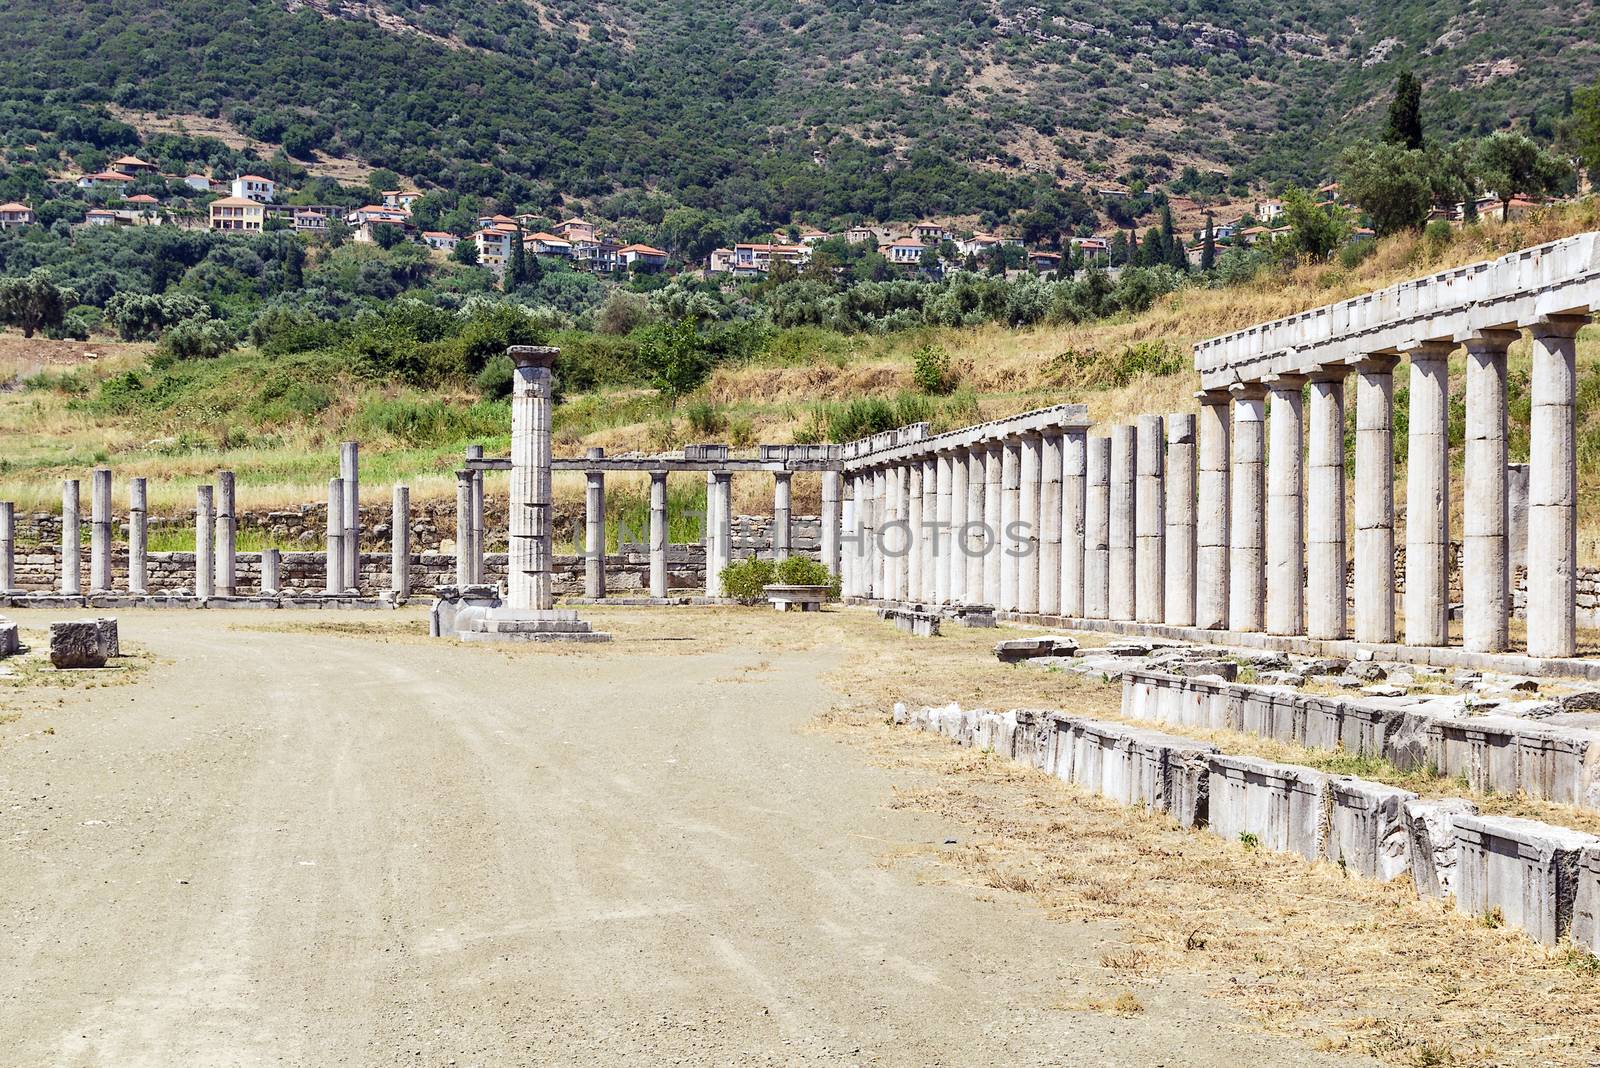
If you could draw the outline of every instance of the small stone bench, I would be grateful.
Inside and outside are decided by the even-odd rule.
[[[790,584],[772,584],[763,587],[763,592],[776,610],[781,612],[792,611],[814,612],[820,611],[830,592],[829,587],[822,585]]]
[[[940,635],[941,616],[937,613],[902,607],[887,607],[879,609],[879,618],[893,623],[900,629],[919,637],[932,637]]]

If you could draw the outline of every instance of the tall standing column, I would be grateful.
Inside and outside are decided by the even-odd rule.
[[[953,480],[954,460],[952,452],[943,451],[934,458],[935,484],[935,503],[931,534],[933,572],[932,597],[935,605],[951,602],[951,572],[950,561],[954,548],[951,536],[951,525],[954,512],[953,501]]]
[[[261,552],[261,568],[260,591],[263,597],[277,597],[281,592],[281,555],[278,549],[268,547]]]
[[[988,529],[985,524],[986,472],[985,463],[986,453],[982,445],[968,448],[965,456],[967,471],[967,500],[964,524],[961,533],[961,550],[964,575],[962,583],[963,604],[985,604],[985,573],[989,544]]]
[[[1229,486],[1230,491],[1228,573],[1229,607],[1228,628],[1240,631],[1261,631],[1264,621],[1265,538],[1263,477],[1265,441],[1265,387],[1257,383],[1247,383],[1232,387],[1232,447]]]
[[[949,454],[949,517],[946,535],[947,549],[944,560],[946,572],[946,599],[951,603],[964,603],[966,599],[967,562],[963,532],[968,520],[968,501],[970,492],[968,456],[963,449]]]
[[[1552,657],[1571,656],[1576,652],[1577,477],[1575,414],[1575,338],[1586,319],[1574,315],[1545,319],[1533,325],[1527,571],[1527,654]]]
[[[1037,434],[1027,434],[1020,443],[1018,482],[1018,499],[1016,520],[1019,536],[1016,541],[1017,591],[1016,607],[1019,612],[1033,614],[1039,611],[1040,562],[1039,558],[1041,541],[1039,520],[1042,466],[1042,437]]]
[[[1448,401],[1448,358],[1454,342],[1426,342],[1407,353],[1411,361],[1407,478],[1406,528],[1405,641],[1410,645],[1437,646],[1448,643],[1449,506]]]
[[[1215,390],[1197,393],[1200,407],[1196,427],[1197,440],[1195,625],[1205,629],[1224,629],[1228,628],[1230,553],[1230,450],[1232,401],[1226,391]]]
[[[1116,620],[1134,620],[1136,613],[1136,509],[1135,486],[1137,458],[1136,428],[1130,424],[1111,427],[1109,539],[1109,618]]]
[[[91,486],[90,594],[105,593],[111,589],[112,503],[112,476],[109,468],[97,467],[92,471]]]
[[[203,604],[215,595],[214,508],[214,489],[209,484],[197,487],[195,520],[196,544],[194,563],[195,587],[195,597]]]
[[[1464,647],[1470,651],[1499,652],[1509,649],[1510,569],[1508,549],[1507,404],[1507,348],[1520,335],[1516,330],[1486,331],[1466,339],[1465,454],[1463,520],[1463,561]]]
[[[772,536],[772,553],[774,561],[781,562],[787,559],[790,553],[791,533],[792,474],[786,471],[774,473],[774,494]]]
[[[1109,619],[1110,534],[1111,437],[1087,438],[1086,468],[1085,548],[1083,614],[1087,619]]]
[[[1020,509],[1021,459],[1022,447],[1020,441],[1008,441],[1003,444],[1001,459],[1001,573],[1000,608],[1016,611],[1019,603],[1021,551],[1024,547],[1017,530]]]
[[[16,591],[15,549],[15,517],[14,502],[4,501],[0,503],[0,595],[7,595]]]
[[[70,479],[62,482],[62,503],[60,592],[65,596],[80,596],[82,591],[81,578],[80,488],[78,479]]]
[[[668,517],[667,470],[650,471],[649,504],[650,508],[649,531],[649,579],[650,597],[664,599],[667,595],[667,565],[669,530]]]
[[[129,545],[128,582],[129,593],[135,596],[144,596],[148,593],[147,483],[145,477],[137,477],[130,480],[130,502],[128,536]]]
[[[1380,354],[1368,356],[1356,364],[1356,434],[1354,487],[1355,543],[1353,559],[1355,581],[1354,638],[1362,643],[1387,643],[1395,641],[1395,585],[1393,421],[1393,370],[1399,357]]]
[[[216,492],[215,545],[216,553],[215,584],[217,596],[234,597],[237,590],[237,546],[236,481],[233,471],[219,471],[217,475]]]
[[[456,536],[455,543],[456,569],[456,586],[465,587],[474,583],[472,564],[471,543],[472,539],[471,522],[472,493],[471,472],[464,470],[456,471]],[[329,575],[329,586],[333,584],[333,576]]]
[[[1135,618],[1141,622],[1159,623],[1164,619],[1165,569],[1165,520],[1164,419],[1159,415],[1140,415],[1136,423],[1135,544]]]
[[[1006,546],[1002,524],[1003,464],[1003,447],[998,443],[989,443],[984,448],[984,492],[983,515],[987,541],[983,556],[983,602],[997,608],[1002,606],[1002,560]]]
[[[358,594],[361,580],[359,442],[347,441],[340,444],[340,476],[343,482],[343,516],[341,576],[345,592]],[[475,567],[472,580],[477,583],[481,578]]]
[[[599,599],[606,597],[605,555],[606,543],[606,527],[605,476],[603,470],[586,471],[585,574],[585,593],[588,598]],[[603,458],[603,448],[590,448],[587,455],[592,461]]]
[[[1271,404],[1268,448],[1266,533],[1267,539],[1266,606],[1266,630],[1277,635],[1297,635],[1304,632],[1304,582],[1303,453],[1304,447],[1303,392],[1305,377],[1296,375],[1275,376],[1269,386]]]
[[[507,605],[516,610],[547,610],[553,607],[552,568],[551,461],[551,369],[557,348],[514,345],[507,350],[514,366],[512,398],[512,436]]]
[[[329,480],[325,553],[325,595],[332,596],[343,594],[347,587],[342,573],[344,565],[344,538],[345,526],[343,516],[345,496],[343,478],[336,477]],[[466,472],[458,472],[458,525],[462,520],[462,498],[459,493],[466,484]],[[458,540],[457,567],[458,583],[465,585],[470,580],[463,577],[464,560]]]
[[[909,600],[920,600],[926,542],[923,529],[924,509],[923,476],[923,466],[920,460],[911,460],[906,467],[906,507],[905,516],[907,521],[905,569],[906,579],[903,598]]]
[[[1164,622],[1177,626],[1194,626],[1196,617],[1196,581],[1197,538],[1196,515],[1196,419],[1194,415],[1183,413],[1167,416],[1165,567]]]
[[[392,489],[390,590],[396,602],[408,598],[411,592],[410,567],[409,491],[408,486],[396,484]]]
[[[840,471],[828,470],[821,473],[820,551],[822,563],[832,575],[839,576],[841,572],[840,536],[844,524],[842,495],[843,477]]]
[[[928,455],[923,461],[923,529],[918,532],[924,544],[921,596],[923,600],[936,604],[941,603],[938,594],[938,574],[943,565],[942,543],[944,535],[938,525],[940,484],[938,455]]]
[[[882,557],[882,524],[884,520],[884,506],[886,486],[886,472],[880,467],[869,471],[866,476],[866,491],[863,537],[863,549],[866,555],[863,565],[863,595],[875,599],[885,599]]]
[[[1062,573],[1062,505],[1063,437],[1059,429],[1045,432],[1042,440],[1040,464],[1040,492],[1038,508],[1039,537],[1038,570],[1038,611],[1045,615],[1056,615],[1061,611]]]
[[[1088,442],[1086,429],[1068,429],[1063,437],[1062,512],[1062,555],[1060,605],[1060,614],[1070,617],[1085,615],[1085,520]]]
[[[715,596],[725,596],[725,589],[720,571],[732,563],[732,529],[731,472],[719,471],[715,473],[713,488],[716,498],[714,537],[718,567]]]
[[[1344,381],[1349,369],[1341,366],[1322,369],[1311,375],[1306,523],[1307,529],[1306,634],[1315,639],[1342,639],[1347,636],[1346,585],[1347,536],[1345,513]]]

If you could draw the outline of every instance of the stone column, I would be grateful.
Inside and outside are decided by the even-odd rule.
[[[934,604],[942,603],[938,592],[938,576],[943,566],[943,533],[938,527],[940,484],[938,455],[929,455],[923,459],[923,529],[918,532],[924,544],[923,554],[921,599]],[[948,482],[943,489],[948,493]]]
[[[966,600],[967,559],[964,549],[963,529],[967,522],[968,499],[970,494],[968,458],[965,450],[957,450],[949,455],[949,513],[946,548],[944,560],[946,573],[945,586],[947,602],[959,604]],[[941,479],[941,490],[946,485]]]
[[[234,597],[237,591],[237,548],[236,481],[233,471],[218,471],[217,476],[216,495],[215,544],[216,552],[215,585],[217,596]]]
[[[1258,383],[1243,383],[1232,388],[1232,448],[1229,478],[1229,549],[1228,553],[1229,629],[1241,631],[1261,631],[1264,623],[1265,538],[1263,477],[1265,441],[1265,387]]]
[[[1532,656],[1565,657],[1576,653],[1577,473],[1575,414],[1575,338],[1586,319],[1574,315],[1545,319],[1533,325],[1527,569],[1527,653]]]
[[[1086,452],[1085,559],[1083,573],[1083,617],[1104,620],[1109,617],[1111,440],[1108,436],[1087,438]]]
[[[606,521],[605,476],[603,471],[591,470],[586,472],[585,573],[585,596],[598,599],[606,597],[605,555],[606,543]],[[589,448],[587,455],[592,461],[603,458],[604,453],[602,448]]]
[[[196,537],[196,547],[194,556],[195,596],[201,603],[208,601],[215,594],[214,509],[214,491],[211,485],[202,485],[197,488],[195,521]]]
[[[60,590],[63,596],[80,596],[82,591],[81,560],[81,536],[80,485],[78,480],[72,479],[62,482],[61,570],[60,577]]]
[[[343,478],[336,477],[329,480],[326,532],[325,565],[325,594],[331,596],[342,595],[347,587],[343,574],[345,525],[343,515],[345,496]],[[458,523],[463,522],[462,493],[470,501],[470,490],[466,472],[458,472]],[[464,572],[464,559],[458,540],[457,567],[458,583],[466,585],[471,574]]]
[[[1018,608],[1020,592],[1021,551],[1026,547],[1016,529],[1020,515],[1021,460],[1022,447],[1020,441],[1008,440],[1003,445],[1001,456],[1001,535],[1002,541],[1000,607],[1012,611]]]
[[[1088,442],[1086,429],[1069,429],[1063,436],[1061,587],[1059,612],[1064,616],[1075,617],[1085,615],[1085,502]]]
[[[456,586],[463,587],[473,584],[471,544],[472,540],[471,520],[472,495],[471,472],[464,470],[456,471],[457,488],[456,503],[456,535],[455,544],[456,566]]]
[[[650,472],[649,505],[650,509],[649,528],[649,581],[650,597],[664,599],[667,595],[667,562],[669,538],[667,481],[668,473],[664,470]]]
[[[1165,617],[1165,519],[1164,419],[1159,415],[1140,415],[1136,423],[1135,540],[1135,617],[1139,622],[1160,623]]]
[[[1395,641],[1395,584],[1393,421],[1393,370],[1399,357],[1380,354],[1367,357],[1356,364],[1356,431],[1354,487],[1355,542],[1353,558],[1355,594],[1354,637],[1358,642],[1387,643]]]
[[[511,481],[509,497],[509,527],[507,605],[514,610],[548,610],[553,607],[551,486],[551,369],[557,348],[512,345],[507,351],[513,362]]]
[[[820,543],[821,561],[831,574],[837,576],[841,575],[841,556],[840,541],[842,528],[844,523],[842,493],[843,477],[840,471],[828,470],[821,473],[821,492]]]
[[[1196,513],[1196,418],[1193,414],[1180,413],[1167,416],[1166,496],[1164,622],[1177,626],[1195,625],[1197,538]]]
[[[91,516],[89,590],[90,594],[103,594],[111,588],[111,558],[112,528],[111,507],[112,478],[110,468],[98,467],[93,470],[91,478]]]
[[[265,548],[261,555],[261,594],[265,597],[277,597],[281,592],[281,562],[280,551],[275,548]]]
[[[485,518],[485,471],[470,468],[470,494],[469,517],[470,539],[468,543],[469,570],[473,584],[484,584],[486,571],[485,559],[486,543]],[[478,461],[484,457],[484,447],[480,444],[471,444],[465,448],[465,459]]]
[[[1111,427],[1109,498],[1109,619],[1132,621],[1136,615],[1136,506],[1135,485],[1137,465],[1137,448],[1136,429],[1132,424]]]
[[[791,529],[792,476],[790,472],[784,471],[774,473],[774,494],[772,536],[772,554],[774,561],[781,562],[787,559],[790,553]]]
[[[1061,553],[1063,508],[1062,503],[1063,437],[1060,430],[1050,430],[1043,435],[1040,461],[1041,475],[1038,515],[1038,611],[1046,616],[1060,614],[1063,582]]]
[[[1407,354],[1411,360],[1408,451],[1406,526],[1405,641],[1409,645],[1438,646],[1448,643],[1449,504],[1448,407],[1448,356],[1455,346],[1453,342],[1424,342]]]
[[[923,466],[920,460],[911,460],[906,467],[906,517],[907,523],[905,568],[906,582],[902,598],[908,600],[920,600],[926,542],[923,529],[924,496],[923,489]]]
[[[1038,434],[1027,434],[1020,443],[1018,482],[1018,500],[1016,521],[1021,535],[1015,547],[1021,554],[1016,557],[1018,581],[1016,607],[1019,612],[1033,614],[1039,612],[1040,562],[1040,512],[1042,461],[1042,437]]]
[[[721,569],[732,563],[732,534],[731,471],[717,471],[714,480],[714,489],[716,497],[716,526],[714,530],[718,568],[716,579],[716,596],[720,597],[726,594],[721,575]]]
[[[1195,625],[1207,629],[1227,629],[1229,622],[1230,522],[1230,449],[1232,400],[1225,390],[1198,392],[1199,415],[1196,421],[1197,451],[1196,512]]]
[[[129,544],[128,583],[129,593],[135,596],[144,596],[148,593],[147,483],[145,478],[137,477],[130,480]]]
[[[999,443],[987,443],[984,448],[984,490],[983,519],[986,529],[987,542],[983,555],[983,602],[997,608],[1002,606],[1002,561],[1005,545],[1002,523],[1003,449]]]
[[[1345,510],[1345,412],[1344,381],[1349,369],[1341,366],[1321,369],[1311,376],[1306,521],[1307,535],[1306,634],[1315,639],[1343,639],[1347,637],[1346,585],[1347,536]]]
[[[1508,551],[1507,412],[1506,372],[1508,346],[1521,335],[1515,330],[1487,331],[1466,339],[1465,451],[1462,572],[1464,648],[1474,652],[1501,652],[1509,648],[1509,622],[1511,609],[1510,564]]]
[[[392,492],[391,521],[391,555],[390,588],[393,597],[398,601],[409,597],[411,592],[410,573],[409,488],[404,485],[394,485]]]
[[[0,502],[0,595],[11,594],[17,590],[15,564],[15,513],[13,501]]]
[[[342,561],[340,571],[346,593],[355,594],[359,592],[361,581],[361,558],[360,537],[361,533],[359,463],[359,443],[354,441],[340,443],[340,477],[343,483],[343,497],[342,515],[344,526],[342,533]],[[476,566],[473,573],[473,582],[480,581]]]
[[[1304,376],[1294,375],[1276,376],[1269,384],[1271,404],[1268,447],[1266,532],[1267,538],[1266,605],[1266,631],[1278,635],[1304,634],[1303,405]]]
[[[882,599],[884,595],[881,543],[886,483],[886,474],[883,468],[873,468],[865,476],[867,490],[863,520],[863,549],[866,555],[863,564],[863,595],[875,599]]]

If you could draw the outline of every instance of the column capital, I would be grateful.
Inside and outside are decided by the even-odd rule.
[[[1232,401],[1259,401],[1265,398],[1267,391],[1266,385],[1259,381],[1234,383],[1227,388]]]
[[[555,358],[561,351],[558,347],[546,346],[511,346],[507,348],[506,353],[516,367],[536,367],[549,368],[553,366]]]
[[[1455,340],[1433,339],[1416,341],[1401,350],[1404,355],[1413,362],[1419,360],[1446,359],[1459,346]]]
[[[1311,382],[1343,381],[1354,369],[1347,363],[1334,363],[1318,366],[1304,377]]]
[[[1508,347],[1521,336],[1520,330],[1512,328],[1505,329],[1482,329],[1462,336],[1458,339],[1466,348],[1469,354],[1478,355],[1482,354],[1503,355]]]
[[[1264,381],[1268,390],[1273,393],[1286,392],[1299,392],[1309,380],[1310,375],[1298,373],[1282,373],[1268,376]]]
[[[1392,374],[1401,358],[1397,353],[1366,353],[1352,359],[1351,365],[1359,374]]]
[[[779,470],[773,472],[774,481],[787,482],[791,480],[793,472],[788,470]]]
[[[1232,399],[1227,389],[1197,390],[1193,395],[1194,399],[1202,406],[1216,406],[1230,403]]]
[[[1564,315],[1547,316],[1530,325],[1529,330],[1535,338],[1573,338],[1590,320],[1589,316],[1580,314]]]

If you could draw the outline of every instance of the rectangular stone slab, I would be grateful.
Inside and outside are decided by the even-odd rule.
[[[1321,859],[1325,854],[1325,821],[1330,801],[1331,776],[1311,768],[1276,763],[1255,758],[1216,754],[1209,758],[1209,791],[1210,829],[1230,841],[1242,841],[1248,834],[1263,848],[1297,854],[1310,860]]]
[[[1453,820],[1457,851],[1456,908],[1471,915],[1483,916],[1495,911],[1506,924],[1523,930],[1542,943],[1553,944],[1566,934],[1571,926],[1577,891],[1580,850],[1600,846],[1600,837],[1527,819],[1463,814]]]
[[[1409,791],[1348,776],[1338,776],[1331,783],[1332,804],[1328,847],[1329,859],[1340,864],[1348,871],[1361,877],[1387,882],[1405,874],[1410,866],[1405,805],[1417,798]]]

